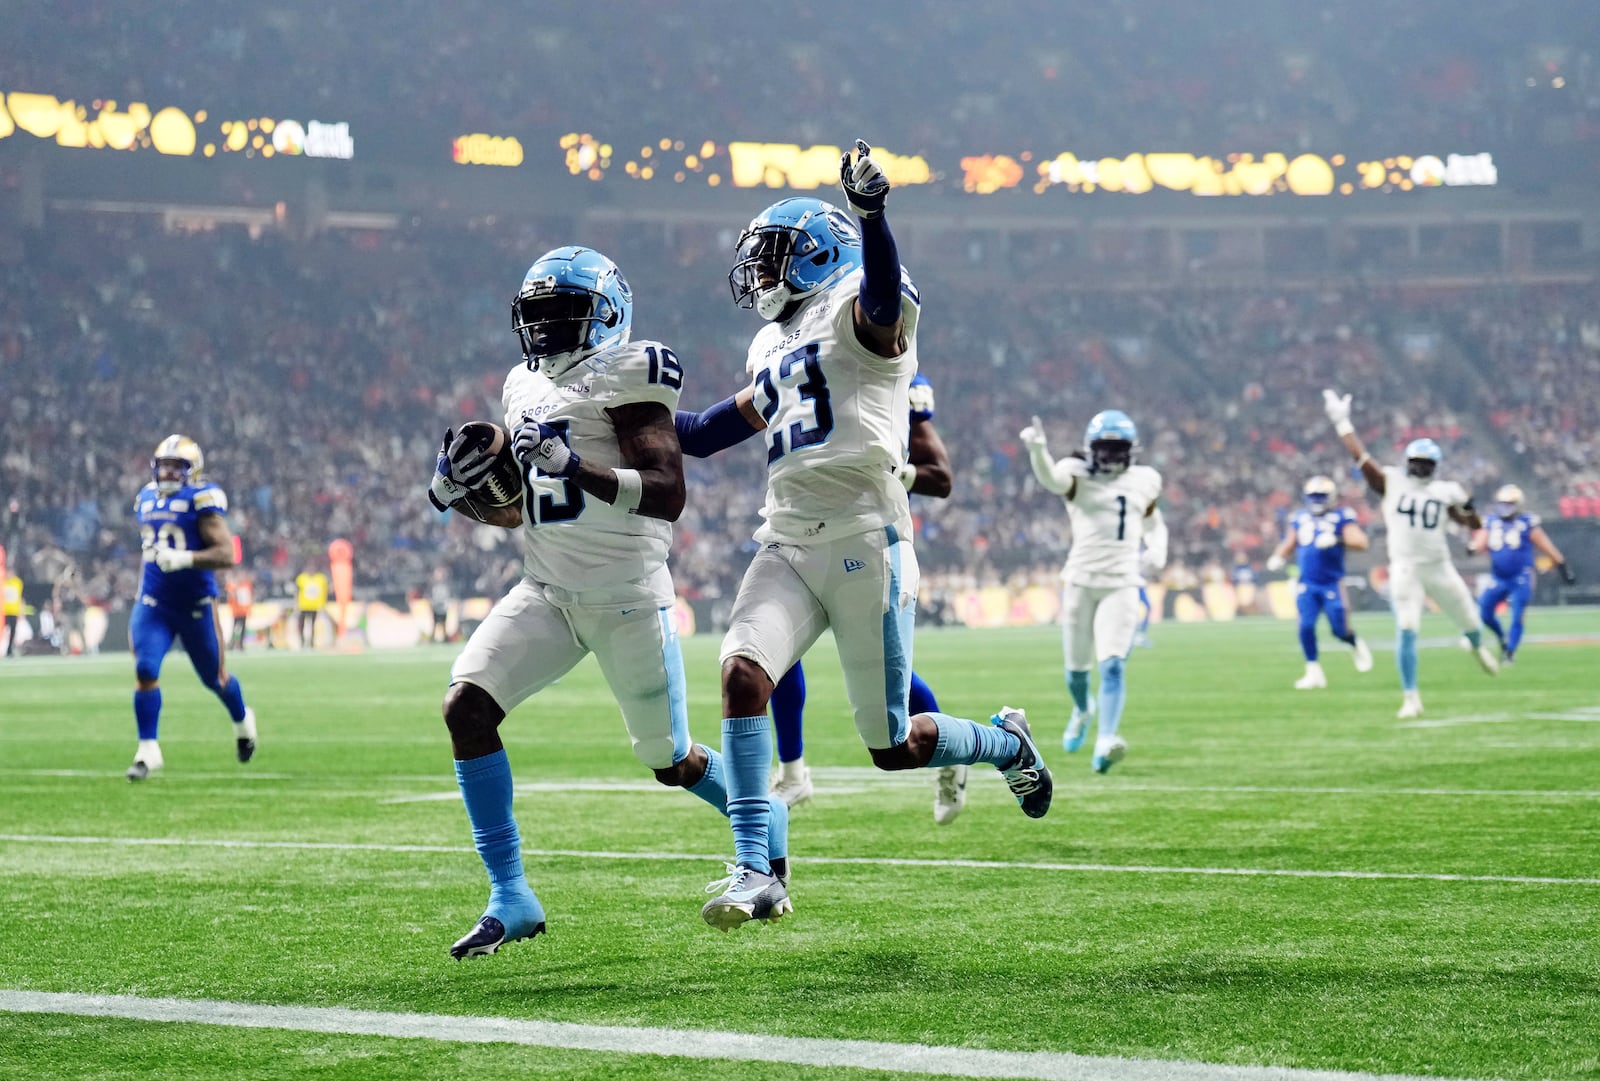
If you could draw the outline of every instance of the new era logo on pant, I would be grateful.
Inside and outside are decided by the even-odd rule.
[[[846,558],[843,562],[846,573],[850,573],[862,569],[866,566],[865,562],[857,559]]]

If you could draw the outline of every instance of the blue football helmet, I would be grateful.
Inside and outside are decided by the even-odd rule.
[[[169,496],[187,485],[199,482],[204,466],[203,452],[195,441],[181,434],[172,434],[165,438],[157,447],[151,458],[151,472],[159,493]]]
[[[1136,426],[1130,417],[1120,410],[1105,410],[1096,414],[1088,424],[1085,435],[1085,445],[1092,471],[1096,473],[1115,473],[1125,471],[1133,462],[1134,455],[1138,448],[1138,438]]]
[[[1303,489],[1303,497],[1306,507],[1313,513],[1320,514],[1328,508],[1337,494],[1337,488],[1333,479],[1325,475],[1316,475],[1307,481]]]
[[[777,320],[795,304],[816,295],[861,266],[861,243],[859,231],[849,217],[835,206],[815,198],[797,197],[779,201],[754,218],[740,236],[736,246],[736,262],[728,276],[734,299],[741,308],[754,308],[764,320]]]
[[[1422,479],[1427,479],[1433,476],[1442,458],[1442,452],[1438,444],[1431,438],[1419,438],[1411,441],[1405,448],[1408,475]]]
[[[627,342],[631,332],[632,292],[616,264],[598,251],[576,246],[564,246],[543,254],[529,269],[512,304],[514,323],[528,367],[556,379],[594,354]]]

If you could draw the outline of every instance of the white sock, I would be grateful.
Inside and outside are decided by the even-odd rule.
[[[803,778],[807,770],[803,756],[792,761],[780,763],[780,774],[782,779],[786,781],[797,781]]]
[[[1308,661],[1306,664],[1306,675],[1317,674],[1322,674],[1322,669],[1319,661]]]
[[[233,722],[236,730],[236,738],[255,739],[256,735],[255,717],[253,709],[247,707],[243,719]]]
[[[157,765],[163,760],[157,740],[139,740],[137,746],[135,760],[144,762],[148,765]]]

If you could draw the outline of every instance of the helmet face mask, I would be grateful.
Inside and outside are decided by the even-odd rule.
[[[836,207],[815,198],[793,198],[780,201],[758,215],[738,238],[735,263],[727,276],[735,303],[742,308],[753,308],[766,321],[780,320],[793,314],[793,306],[842,279],[860,266],[860,237],[852,222]]]
[[[151,473],[159,494],[170,495],[199,480],[204,466],[203,454],[197,443],[183,435],[175,434],[169,436],[159,444],[151,458]]]
[[[1093,417],[1087,427],[1084,441],[1092,473],[1119,473],[1128,469],[1133,463],[1138,447],[1137,429],[1131,418],[1121,410],[1104,410]]]
[[[600,252],[571,246],[545,253],[530,268],[512,304],[513,322],[528,367],[556,378],[594,354],[627,341],[631,332],[631,291],[617,266]]]
[[[1520,512],[1524,497],[1522,490],[1517,485],[1507,484],[1497,490],[1494,497],[1493,512],[1498,516],[1508,520],[1516,517]]]
[[[1442,457],[1442,453],[1437,443],[1431,438],[1419,438],[1411,441],[1405,449],[1408,476],[1419,479],[1431,479],[1435,474]]]
[[[1319,475],[1308,479],[1303,490],[1303,500],[1307,508],[1314,513],[1321,513],[1331,505],[1337,493],[1335,482],[1330,477]]]

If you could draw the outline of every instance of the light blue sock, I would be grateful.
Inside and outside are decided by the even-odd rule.
[[[1074,706],[1080,711],[1087,712],[1089,708],[1089,696],[1090,676],[1087,671],[1078,671],[1074,670],[1067,673],[1067,684]]]
[[[487,870],[492,887],[512,885],[525,877],[520,855],[520,836],[512,811],[513,789],[511,772],[505,750],[501,749],[487,756],[455,763],[455,772],[472,829],[474,844]]]
[[[159,687],[146,690],[135,690],[133,698],[134,709],[139,740],[158,740],[159,720],[162,703],[162,693]]]
[[[975,764],[981,762],[1004,767],[1016,760],[1021,751],[1020,741],[1016,736],[994,725],[982,725],[970,720],[956,718],[940,713],[927,714],[934,719],[938,727],[938,740],[928,767]]]
[[[238,722],[243,721],[245,714],[245,705],[240,684],[237,676],[230,675],[228,683],[218,688],[215,692],[226,707],[231,720]]]
[[[689,792],[709,804],[722,814],[727,815],[727,792],[724,780],[723,762],[720,753],[700,744],[708,759],[706,768],[701,780],[689,788]]]
[[[735,862],[757,872],[770,874],[770,837],[771,801],[768,797],[768,773],[772,756],[772,732],[767,716],[763,714],[758,716],[724,718],[722,722],[723,754],[727,800],[726,809],[735,839]]]
[[[1481,630],[1472,630],[1465,632],[1465,636],[1473,648],[1475,650],[1481,646]]]
[[[1417,632],[1413,630],[1400,630],[1398,638],[1396,658],[1403,690],[1408,692],[1417,690],[1418,657],[1417,652]]]
[[[770,816],[768,834],[769,859],[786,859],[788,855],[788,840],[789,808],[781,799],[769,796]]]
[[[1124,658],[1114,657],[1100,662],[1099,710],[1097,739],[1116,735],[1125,702]]]

